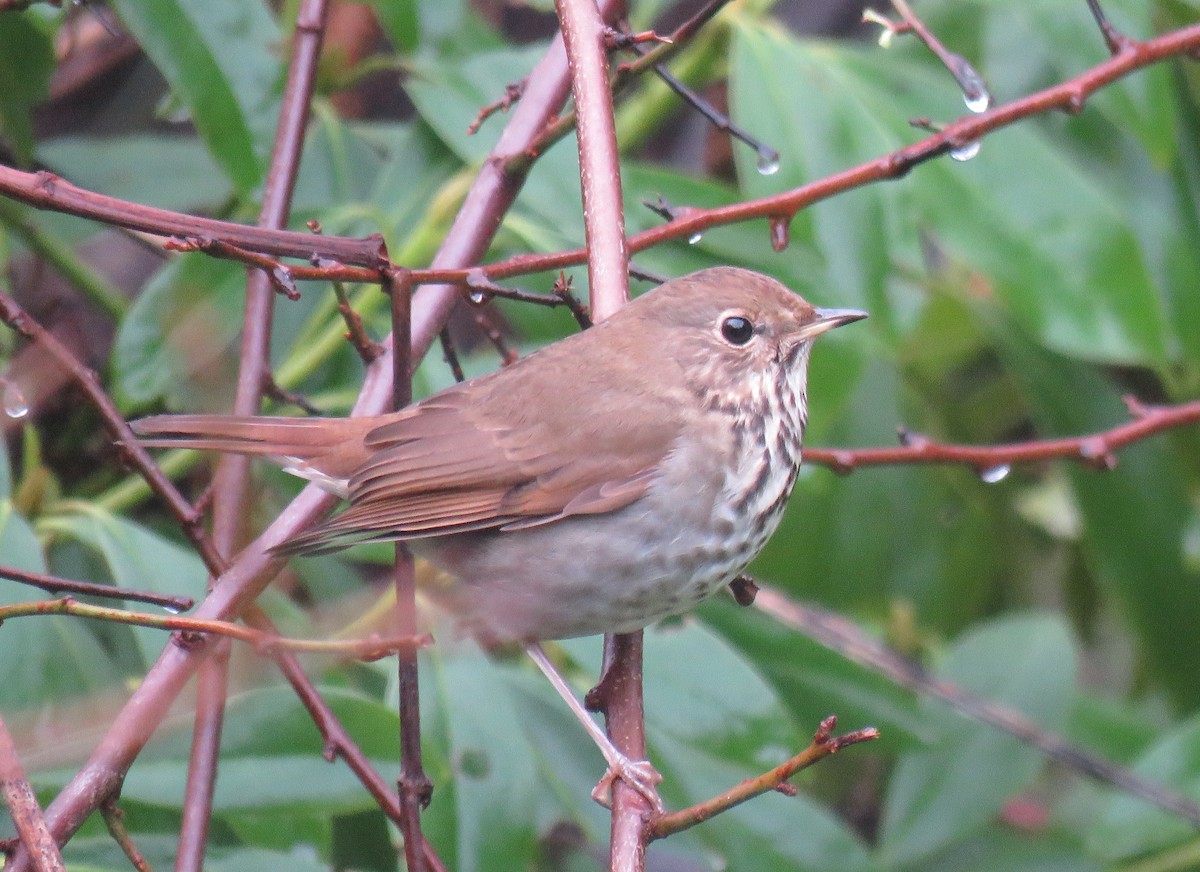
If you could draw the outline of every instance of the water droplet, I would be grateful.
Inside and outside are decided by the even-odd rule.
[[[951,150],[949,153],[952,159],[961,162],[965,162],[971,160],[979,153],[981,145],[980,141],[976,140]]]
[[[982,470],[979,474],[980,479],[985,483],[990,484],[995,484],[1001,482],[1008,476],[1011,471],[1011,466],[1008,464],[998,464],[998,465]]]
[[[702,232],[699,231],[692,234],[688,239],[688,245],[696,245],[702,240],[703,236]]]
[[[24,418],[30,411],[29,405],[22,391],[16,383],[8,380],[0,379],[2,390],[1,398],[4,412],[8,417],[15,419]]]
[[[976,113],[981,113],[986,111],[990,108],[991,102],[991,94],[984,89],[974,94],[968,92],[964,92],[964,102],[969,111]]]
[[[476,289],[470,291],[468,295],[470,303],[476,306],[481,306],[487,303],[489,299],[489,295],[483,290]]]
[[[787,248],[790,242],[790,217],[778,217],[770,219],[770,236],[773,249],[777,252],[782,252]]]
[[[758,150],[758,154],[756,166],[758,172],[764,176],[769,176],[773,175],[779,171],[781,164],[780,156],[778,152],[773,149],[766,146],[760,146]]]
[[[984,80],[970,63],[958,56],[957,61],[952,70],[963,92],[964,103],[970,112],[981,113],[991,107],[991,96]]]
[[[163,604],[162,609],[169,614],[174,615],[179,615],[185,610],[174,605],[168,604]]]

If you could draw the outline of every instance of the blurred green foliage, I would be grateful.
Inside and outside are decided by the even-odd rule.
[[[639,254],[638,266],[670,275],[731,262],[774,274],[816,303],[869,308],[872,320],[822,341],[812,364],[810,445],[866,446],[892,443],[898,424],[942,441],[980,443],[1084,434],[1125,420],[1124,393],[1154,404],[1195,400],[1200,383],[1200,67],[1177,60],[1131,75],[1094,96],[1081,116],[1038,116],[988,136],[973,160],[926,163],[901,180],[848,192],[794,217],[788,250],[773,251],[766,220],[719,229]],[[1056,462],[995,472],[993,484],[957,468],[866,469],[848,477],[806,468],[782,528],[751,571],[797,598],[833,608],[946,679],[1200,802],[1200,455],[1195,429],[1160,435],[1125,450],[1111,473]],[[800,797],[766,796],[651,849],[651,859],[688,869],[869,870],[1176,870],[1200,866],[1200,840],[1184,822],[1045,760],[1043,755],[720,597],[691,618],[647,632],[648,736],[668,804],[679,808],[787,759],[831,711],[846,730],[875,723],[884,735],[798,777]],[[39,7],[0,20],[0,135],[11,152],[116,198],[249,219],[269,155],[294,5],[229,0],[116,0],[114,8],[171,88],[163,109],[195,133],[149,131],[34,139],[30,108],[46,95],[61,12]],[[733,120],[781,152],[779,172],[761,176],[752,150],[734,145],[734,172],[705,179],[628,151],[623,177],[630,232],[657,224],[641,200],[707,207],[783,191],[913,142],[912,117],[949,120],[965,112],[956,84],[915,40],[838,42],[799,38],[749,4],[733,4],[676,63],[698,85],[725,79]],[[383,233],[394,259],[416,267],[430,258],[472,173],[497,139],[503,115],[467,137],[474,113],[527,71],[544,47],[514,45],[459,0],[374,0],[416,114],[408,121],[345,121],[318,95],[295,201],[294,227],[314,218],[331,234]],[[597,868],[607,842],[607,814],[587,798],[602,762],[549,689],[523,662],[488,658],[448,640],[423,656],[426,756],[437,791],[425,825],[450,869]],[[321,741],[300,704],[250,652],[239,651],[214,815],[211,868],[395,868],[394,833],[345,767],[320,759]],[[0,456],[0,562],[29,569],[178,593],[201,592],[205,572],[167,520],[114,467],[82,478],[48,470],[56,485],[32,500],[27,482],[46,474],[27,445],[17,465]],[[26,765],[47,800],[93,743],[105,712],[150,665],[165,640],[154,632],[54,618],[14,620],[0,629],[0,712],[20,733]],[[225,407],[240,318],[241,266],[193,255],[169,262],[141,290],[118,325],[105,383],[127,412]],[[947,45],[969,57],[1001,102],[1074,76],[1108,57],[1085,3],[1074,0],[927,0],[917,10]],[[361,371],[324,287],[306,286],[300,303],[279,302],[272,357],[279,382],[337,414],[350,406]],[[566,140],[539,160],[488,257],[577,246],[582,240],[575,143]],[[133,767],[122,794],[128,826],[153,863],[171,863],[190,734],[181,721],[164,730]],[[389,666],[311,662],[337,714],[388,779],[397,775],[395,690]],[[273,590],[263,603],[294,634],[320,636],[363,588],[358,563],[345,556],[300,562],[310,609]],[[1114,24],[1135,39],[1197,22],[1200,3],[1106,0]],[[677,126],[681,111],[649,85],[631,91],[622,132]],[[567,314],[505,305],[523,350],[570,330]],[[125,864],[94,822],[67,849],[71,863],[101,870]],[[581,689],[597,674],[597,640],[574,640],[559,647]],[[98,227],[21,209],[43,231],[76,243]],[[259,522],[295,490],[284,476],[265,473]],[[416,374],[422,394],[447,385],[450,371],[435,353]],[[387,329],[381,294],[352,288],[376,336]],[[494,353],[465,352],[469,373],[494,368]],[[38,595],[0,581],[0,603]],[[2,259],[23,251],[0,227]],[[660,4],[633,5],[643,27]]]

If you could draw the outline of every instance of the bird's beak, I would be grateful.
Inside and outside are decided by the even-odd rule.
[[[797,330],[793,336],[795,341],[808,341],[834,328],[866,318],[869,314],[861,310],[838,308],[814,308],[814,318]]]

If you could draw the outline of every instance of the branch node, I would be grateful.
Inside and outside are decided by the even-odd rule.
[[[1144,404],[1135,396],[1130,394],[1121,397],[1131,417],[1135,419],[1141,419],[1146,417],[1151,414],[1152,410]]]
[[[771,247],[777,252],[784,252],[790,244],[790,226],[793,216],[776,216],[769,219]]]
[[[1079,444],[1079,456],[1084,463],[1093,468],[1101,470],[1113,470],[1117,465],[1117,458],[1105,440],[1099,436],[1091,436],[1081,440]]]
[[[553,294],[557,297],[566,305],[581,329],[587,329],[592,325],[589,308],[576,298],[572,292],[573,277],[568,275],[564,272],[560,272],[553,285]]]

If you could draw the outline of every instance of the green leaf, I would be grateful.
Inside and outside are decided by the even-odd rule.
[[[31,14],[0,14],[0,137],[8,142],[22,162],[29,161],[34,149],[31,109],[48,94],[48,83],[55,63],[51,33],[48,28],[39,27]]]
[[[416,0],[370,0],[370,4],[388,36],[399,50],[412,53],[419,46],[421,34]]]
[[[353,772],[344,765],[328,762],[317,751],[309,754],[289,756],[235,757],[223,760],[213,803],[214,815],[234,815],[249,811],[309,811],[338,814],[374,808],[374,801]],[[182,789],[186,781],[187,758],[140,762],[131,769],[122,789],[122,795],[128,799],[168,808],[180,808],[183,800]],[[394,781],[398,773],[394,764],[376,763],[386,780]]]
[[[467,128],[484,106],[503,97],[506,83],[518,82],[524,78],[545,52],[545,44],[533,44],[527,46],[478,51],[466,58],[455,60],[426,55],[416,59],[413,78],[407,82],[405,90],[412,99],[423,120],[441,136],[446,145],[465,162],[480,161],[489,154],[499,136],[505,118],[493,118],[474,136],[467,135]]]
[[[0,500],[8,500],[11,495],[13,482],[12,477],[12,472],[9,459],[9,454],[7,448],[0,448]]]
[[[1195,827],[1178,817],[1150,805],[1143,800],[1124,793],[1114,793],[1099,817],[1088,829],[1086,836],[1088,849],[1109,862],[1128,859],[1146,853],[1163,849],[1195,838]],[[1149,782],[1176,790],[1195,801],[1200,801],[1200,719],[1192,718],[1163,735],[1133,766],[1133,771]]]
[[[1122,449],[1116,469],[1102,472],[1073,465],[1066,468],[1083,518],[1083,551],[1100,584],[1121,603],[1121,612],[1138,639],[1151,670],[1178,705],[1190,710],[1200,704],[1200,691],[1191,665],[1200,661],[1200,636],[1193,631],[1200,619],[1200,569],[1188,560],[1186,538],[1190,503],[1185,487],[1186,475],[1180,454],[1172,451],[1163,436]],[[999,338],[1006,361],[1027,392],[1039,429],[1047,435],[1085,434],[1110,427],[1127,417],[1116,390],[1090,368],[1033,348],[1006,324],[993,320],[991,328]]]
[[[431,731],[436,754],[451,768],[449,773],[430,768],[432,777],[442,785],[452,776],[453,784],[438,794],[442,820],[430,822],[442,840],[451,839],[450,850],[443,849],[444,841],[436,842],[445,862],[464,872],[495,868],[501,858],[533,858],[536,844],[535,822],[529,810],[535,807],[540,787],[524,716],[515,706],[515,699],[499,676],[496,666],[480,658],[437,652],[429,658],[433,668],[422,682],[423,691],[435,686],[428,701],[422,700],[428,722],[436,724]]]
[[[219,176],[220,171],[202,142],[198,138],[181,136],[157,136],[139,133],[122,136],[87,137],[72,136],[55,139],[38,145],[39,159],[81,187],[141,204],[180,211],[212,211],[231,195],[231,188]]]
[[[1031,832],[1020,831],[997,824],[970,838],[957,843],[934,857],[921,862],[919,869],[923,872],[1027,872],[1099,872],[1107,867],[1086,855],[1077,833],[1054,830]]]
[[[901,757],[889,783],[880,840],[880,854],[891,865],[916,862],[985,824],[1002,808],[1006,800],[1032,780],[1041,765],[1041,753],[1020,740],[949,711],[944,704],[928,699],[923,706],[928,720],[940,730],[926,749],[911,751]],[[968,633],[954,645],[936,677],[1014,709],[1050,731],[1060,730],[1066,722],[1075,688],[1075,649],[1069,634],[1059,619],[1049,616],[1022,616],[997,619]]]
[[[237,264],[206,257],[184,257],[171,262],[151,280],[121,322],[113,349],[113,367],[118,391],[125,402],[140,405],[166,400],[180,407],[197,408],[202,383],[223,394],[229,393],[222,385],[200,380],[198,375],[209,371],[211,379],[219,381],[222,362],[229,368],[229,350],[239,332],[246,271]]]
[[[723,598],[715,598],[700,607],[699,613],[707,623],[741,651],[756,671],[766,679],[791,713],[792,720],[809,731],[830,714],[837,714],[841,728],[847,730],[870,726],[879,727],[884,735],[883,747],[894,749],[898,741],[909,742],[911,736],[929,733],[922,724],[914,695],[873,670],[850,661],[798,632],[782,626],[757,610],[735,607]]]
[[[70,536],[95,550],[101,557],[113,583],[120,586],[166,594],[199,596],[204,591],[207,573],[200,559],[190,550],[175,544],[137,524],[90,505],[80,504],[78,513],[43,519],[45,526]],[[168,634],[161,630],[137,626],[131,630],[141,651],[143,662],[149,665],[168,642]]]
[[[280,58],[272,51],[283,43],[277,24],[261,0],[117,0],[116,7],[122,19],[190,112],[194,124],[213,155],[238,190],[246,194],[259,184],[274,135],[279,100]]]
[[[119,679],[109,657],[80,623],[81,619],[68,616],[47,615],[23,617],[5,622],[0,629],[0,706],[8,713],[49,701],[60,702],[73,695],[114,685]],[[26,521],[16,513],[10,500],[0,500],[0,553],[4,564],[29,571],[44,573],[48,571],[36,535]],[[0,606],[51,598],[41,590],[0,579]]]

